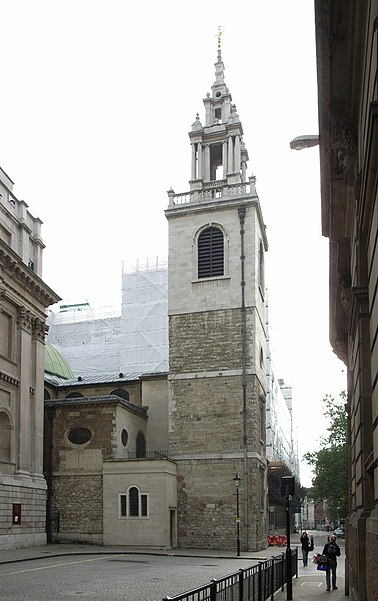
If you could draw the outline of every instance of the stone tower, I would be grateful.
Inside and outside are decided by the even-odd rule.
[[[267,496],[265,438],[266,354],[266,324],[264,302],[264,255],[267,248],[267,240],[254,177],[247,178],[248,154],[243,141],[243,128],[224,79],[224,68],[219,40],[214,84],[204,100],[205,124],[197,116],[189,136],[192,150],[190,192],[178,194],[169,190],[169,206],[165,213],[169,224],[168,292],[169,336],[169,453],[178,463],[178,544],[182,547],[232,549],[237,546],[237,523],[241,549],[257,550],[266,547],[266,502]],[[236,472],[242,478],[237,496],[233,481]]]

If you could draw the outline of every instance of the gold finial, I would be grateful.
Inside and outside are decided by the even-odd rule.
[[[222,36],[224,32],[221,28],[221,26],[218,26],[218,31],[217,35],[218,41],[218,49],[222,48],[221,47],[221,36]]]

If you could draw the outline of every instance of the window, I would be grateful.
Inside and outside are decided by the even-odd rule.
[[[1,333],[0,340],[0,355],[9,358],[11,357],[12,343],[12,319],[10,315],[5,313],[3,309],[0,313],[0,329]]]
[[[125,400],[129,400],[129,393],[125,390],[121,388],[117,388],[108,394],[116,396]]]
[[[70,431],[68,435],[68,440],[73,444],[78,445],[82,445],[87,443],[91,438],[91,432],[87,428],[81,427],[77,427]]]
[[[224,276],[224,237],[222,232],[218,227],[210,226],[201,232],[198,238],[198,278],[206,278],[220,276]]]
[[[6,462],[10,462],[11,448],[11,426],[10,421],[8,415],[4,412],[0,412],[0,461]]]
[[[17,525],[21,525],[21,504],[17,503],[13,503],[12,514],[12,524]]]
[[[136,456],[137,458],[141,458],[145,457],[146,453],[146,445],[145,438],[143,434],[144,433],[139,432],[136,439]]]
[[[127,494],[120,494],[120,517],[148,517],[148,495],[140,492],[138,488],[132,485],[129,489]]]
[[[123,446],[124,447],[126,448],[128,441],[129,436],[127,431],[124,427],[121,432],[121,442]]]
[[[78,392],[71,392],[73,393],[70,393],[64,397],[68,399],[73,398],[84,398],[84,395],[82,393]]]

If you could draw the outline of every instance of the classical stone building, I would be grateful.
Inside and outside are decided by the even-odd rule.
[[[293,444],[290,388],[280,384],[275,390],[268,358],[264,257],[268,245],[254,177],[247,178],[246,165],[249,156],[243,142],[243,128],[224,80],[224,69],[219,49],[213,92],[205,98],[206,120],[203,127],[198,116],[189,135],[192,146],[192,168],[189,193],[180,194],[169,191],[169,208],[165,211],[169,224],[169,249],[168,266],[157,263],[136,266],[122,275],[122,315],[102,317],[80,304],[49,316],[49,341],[67,360],[76,376],[69,375],[56,356],[57,371],[46,375],[45,475],[49,485],[48,524],[49,540],[169,547],[235,548],[236,542],[236,517],[239,509],[241,548],[258,550],[267,546],[267,497],[266,410],[273,410],[270,460],[284,468],[273,477],[279,490],[281,474],[298,474],[297,456]],[[130,491],[138,491],[148,514],[129,515]],[[233,480],[237,472],[241,476],[238,508]],[[283,505],[275,500],[280,518]],[[265,402],[271,386],[270,403]]]
[[[178,545],[188,547],[230,548],[234,544],[236,504],[233,478],[237,472],[241,476],[240,497],[240,532],[242,549],[257,549],[266,547],[266,508],[267,491],[265,437],[266,369],[266,336],[264,262],[267,240],[254,177],[247,178],[246,170],[248,155],[243,139],[243,128],[224,78],[224,68],[219,47],[216,65],[216,80],[204,101],[205,121],[203,126],[198,115],[189,134],[192,151],[190,191],[178,194],[169,190],[169,206],[166,212],[169,228],[168,285],[169,346],[169,453],[178,465]]]
[[[61,299],[41,280],[43,243],[41,237],[41,221],[31,215],[25,202],[17,199],[13,192],[13,183],[0,167],[0,508],[0,542],[2,549],[44,544],[46,540],[46,484],[43,474],[43,394],[45,315],[46,308]]]
[[[327,2],[315,0],[318,84],[322,227],[323,235],[329,237],[330,303],[330,340],[335,353],[346,364],[348,376],[349,460],[349,511],[346,534],[346,561],[347,591],[353,601],[372,601],[378,599],[378,215],[377,188],[378,162],[378,86],[377,82],[378,14],[377,2],[369,0],[331,0]]]
[[[176,546],[176,466],[167,454],[167,377],[163,375],[125,377],[122,373],[115,379],[100,377],[100,381],[83,377],[66,379],[66,366],[61,370],[59,361],[55,361],[56,373],[45,376],[45,438],[44,471],[48,486],[47,532],[49,542],[77,542],[99,544],[169,548]]]

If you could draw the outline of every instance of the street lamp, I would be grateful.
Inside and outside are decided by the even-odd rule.
[[[241,479],[237,472],[233,480],[236,490],[236,518],[237,540],[237,556],[240,556],[240,526],[239,505],[239,487],[241,480]]]
[[[319,135],[304,135],[294,138],[290,143],[290,147],[291,149],[300,150],[318,145],[319,145]]]

